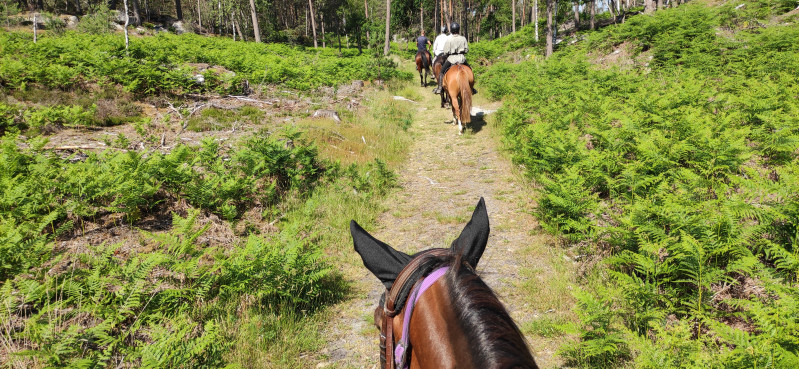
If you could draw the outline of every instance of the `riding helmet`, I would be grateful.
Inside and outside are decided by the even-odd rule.
[[[447,30],[446,26],[442,26],[441,29],[441,33],[446,33],[447,31]]]
[[[459,33],[460,27],[460,25],[456,22],[452,22],[450,26],[450,31],[453,33]]]

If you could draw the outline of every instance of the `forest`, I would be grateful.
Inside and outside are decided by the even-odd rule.
[[[557,1],[553,0],[287,1],[96,1],[0,0],[0,368],[98,367],[231,368],[360,367],[353,357],[334,362],[324,333],[343,305],[367,293],[359,279],[347,229],[351,213],[366,227],[381,227],[381,214],[399,212],[388,203],[401,191],[420,126],[435,107],[415,105],[432,99],[429,88],[419,88],[413,69],[414,40],[423,29],[432,40],[449,22],[458,22],[472,46],[467,56],[475,71],[481,105],[496,107],[485,127],[447,145],[494,139],[534,195],[524,201],[520,212],[536,217],[536,225],[524,232],[545,235],[556,258],[566,265],[569,307],[526,311],[520,325],[529,342],[554,342],[543,367],[617,368],[799,368],[799,73],[799,0],[655,0]],[[544,287],[521,283],[516,292],[533,302]],[[426,214],[445,226],[453,222],[445,216]],[[372,326],[357,334],[377,339]],[[372,311],[351,312],[362,322]]]
[[[569,28],[592,29],[610,19],[621,22],[628,14],[653,11],[678,5],[683,1],[655,0],[554,1],[524,0],[510,1],[488,0],[471,0],[365,1],[322,0],[294,1],[231,1],[227,0],[169,1],[152,2],[148,0],[108,1],[77,0],[64,2],[41,0],[1,0],[0,5],[0,16],[7,27],[24,23],[29,24],[33,22],[32,14],[40,14],[39,21],[43,28],[61,29],[75,21],[64,16],[114,19],[120,25],[124,23],[124,13],[129,15],[129,24],[140,31],[170,29],[174,31],[223,36],[246,41],[283,43],[318,47],[351,45],[378,50],[380,46],[399,39],[414,39],[422,29],[429,35],[437,34],[441,27],[447,27],[453,20],[461,24],[463,34],[472,42],[491,40],[514,33],[527,25],[535,25],[537,35],[537,25],[546,21],[548,14],[552,14],[554,25],[570,23]],[[25,16],[13,16],[23,11]]]

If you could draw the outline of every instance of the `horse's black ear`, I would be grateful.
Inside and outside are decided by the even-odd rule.
[[[380,280],[388,290],[390,289],[399,274],[412,258],[408,255],[394,249],[390,246],[378,240],[372,236],[362,228],[353,220],[351,219],[350,228],[355,250],[361,257],[366,268]]]
[[[466,261],[475,269],[486,247],[490,230],[489,221],[484,199],[481,197],[474,211],[471,219],[467,224],[458,238],[452,242],[451,249],[457,253],[461,253]]]

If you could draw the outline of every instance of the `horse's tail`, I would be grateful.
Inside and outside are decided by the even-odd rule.
[[[461,99],[460,114],[460,118],[462,122],[467,123],[471,123],[471,115],[470,113],[472,105],[472,91],[468,73],[464,70],[462,68],[459,72],[460,76],[458,77]]]
[[[426,51],[422,53],[422,64],[423,68],[428,69],[429,69],[432,64],[431,61],[431,57],[429,53],[429,52]]]

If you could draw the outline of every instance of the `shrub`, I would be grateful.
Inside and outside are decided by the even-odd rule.
[[[77,26],[78,32],[95,35],[102,34],[106,34],[112,32],[110,25],[113,19],[113,15],[111,11],[105,3],[99,3],[96,9],[81,18]]]
[[[650,15],[630,17],[626,22],[589,35],[586,43],[565,49],[545,61],[495,65],[483,75],[489,93],[505,101],[497,116],[512,156],[542,188],[537,210],[544,228],[605,257],[595,276],[604,287],[578,293],[581,341],[564,346],[563,352],[572,363],[584,367],[632,366],[643,367],[795,367],[797,360],[799,334],[791,305],[799,297],[797,243],[799,196],[799,125],[794,117],[799,110],[797,74],[783,71],[798,68],[796,27],[778,25],[762,29],[735,29],[733,33],[718,32],[719,26],[730,27],[728,5],[713,9],[701,4],[689,4]],[[623,69],[594,67],[589,52],[605,52],[624,42],[652,56],[652,61]],[[754,18],[792,8],[778,3],[764,7],[756,1],[745,6],[768,11],[747,13]],[[772,324],[773,316],[788,317],[779,329]]]

